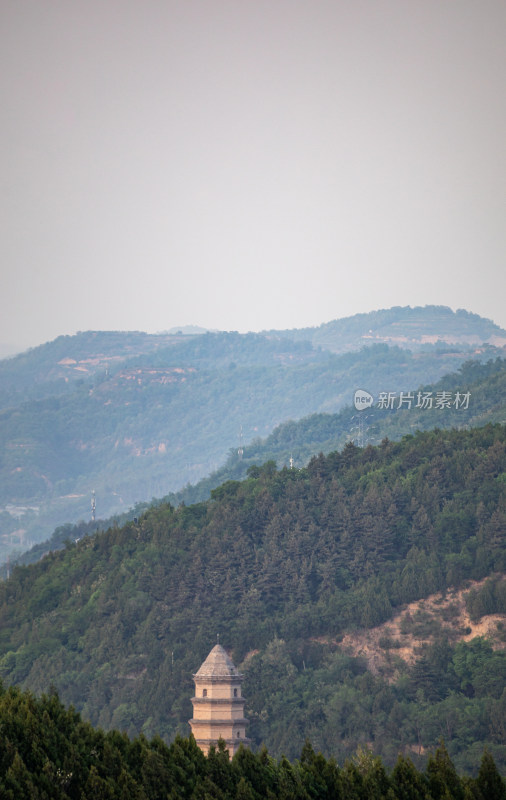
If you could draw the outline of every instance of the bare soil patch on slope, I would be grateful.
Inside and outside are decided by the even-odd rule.
[[[460,641],[469,641],[478,636],[489,638],[494,649],[506,649],[506,614],[491,614],[473,622],[466,609],[465,596],[470,590],[481,587],[486,581],[470,582],[465,589],[450,590],[443,594],[435,594],[407,605],[390,620],[374,628],[346,633],[339,644],[340,648],[351,655],[364,658],[370,671],[394,680],[402,664],[413,664],[421,654],[424,645],[433,643],[437,638],[446,637],[451,644]]]

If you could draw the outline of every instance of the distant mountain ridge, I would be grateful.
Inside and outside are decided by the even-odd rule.
[[[437,397],[442,391],[453,396],[458,390],[471,396],[467,408],[412,409],[396,408],[380,409],[376,406],[359,415],[351,403],[336,414],[316,413],[298,420],[290,420],[279,425],[265,439],[257,438],[240,448],[233,448],[222,466],[195,484],[189,484],[177,491],[152,501],[153,506],[168,502],[175,506],[206,501],[221,484],[246,478],[249,469],[274,461],[278,468],[293,466],[296,470],[306,466],[310,458],[320,453],[326,455],[342,448],[349,442],[357,442],[360,436],[363,445],[377,444],[385,438],[396,440],[416,430],[422,430],[478,427],[488,423],[506,423],[506,359],[497,359],[483,364],[476,361],[468,361],[455,373],[443,376],[439,382],[421,388],[422,394]],[[95,531],[131,521],[149,508],[150,503],[139,503],[126,512],[97,522],[81,522],[73,526],[69,524],[58,527],[49,539],[40,543],[13,560],[13,564],[27,564],[35,562],[48,552],[63,548],[66,541],[89,535]],[[5,564],[0,570],[0,575],[6,576]],[[360,429],[361,416],[364,421]]]
[[[433,382],[471,357],[486,360],[504,351],[490,345],[425,345],[417,351],[370,342],[361,351],[337,352],[336,339],[320,344],[301,331],[239,334],[235,332],[207,333],[203,335],[89,332],[63,337],[0,363],[0,549],[5,553],[14,546],[25,549],[32,542],[46,539],[59,523],[89,518],[91,492],[95,489],[100,517],[123,512],[136,503],[173,492],[208,475],[225,461],[230,448],[268,435],[279,423],[317,413],[336,413],[348,402],[354,389],[365,386],[372,392],[402,390]],[[450,322],[483,335],[498,327],[474,315],[429,308],[414,310],[438,336],[449,329]],[[414,315],[412,309],[395,309],[375,313],[384,326],[404,331]],[[322,326],[325,331],[351,324],[365,336],[370,328],[371,314]]]
[[[361,348],[365,345],[376,343],[384,343],[412,349],[417,349],[438,343],[468,347],[486,343],[499,347],[506,346],[506,331],[490,320],[462,309],[455,311],[446,306],[433,306],[415,307],[407,306],[362,313],[325,323],[317,327],[282,331],[283,335],[296,339],[310,340],[312,344],[337,353]]]
[[[324,323],[317,327],[264,331],[256,336],[270,339],[283,337],[335,352],[344,352],[375,343],[395,344],[408,349],[437,343],[460,344],[466,348],[486,343],[499,347],[506,346],[506,331],[492,321],[462,309],[453,312],[448,306],[432,306],[420,307],[396,307],[358,314]],[[137,331],[90,331],[60,336],[54,340],[0,361],[0,377],[2,388],[12,380],[17,380],[24,375],[38,382],[49,373],[52,378],[68,378],[77,371],[87,375],[126,360],[180,344],[185,338],[226,332],[206,329],[196,325],[173,327],[163,333],[151,334]]]
[[[485,343],[499,348],[506,347],[506,331],[491,321],[464,310],[453,311],[444,306],[411,307],[407,306],[374,311],[332,321],[313,328],[268,331],[258,334],[241,334],[215,331],[211,332],[193,325],[173,328],[166,332],[155,334],[141,332],[91,331],[61,336],[52,341],[0,361],[0,408],[18,400],[17,395],[23,393],[23,399],[63,393],[71,389],[76,381],[83,380],[103,371],[112,371],[137,359],[147,359],[163,351],[165,359],[173,354],[175,359],[188,355],[191,359],[201,348],[192,342],[214,335],[236,340],[255,337],[256,342],[277,342],[277,350],[289,347],[285,340],[299,343],[303,342],[308,349],[321,349],[336,353],[342,353],[379,343],[399,346],[406,349],[431,348],[435,343],[458,345],[467,351]],[[266,363],[261,357],[258,363]]]

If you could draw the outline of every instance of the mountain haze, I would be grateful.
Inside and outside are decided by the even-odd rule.
[[[483,360],[499,352],[488,344],[479,348],[428,346],[418,352],[376,343],[357,352],[337,354],[298,335],[217,333],[198,335],[89,332],[63,338],[1,363],[0,422],[1,461],[0,520],[4,558],[13,548],[26,549],[31,542],[46,539],[57,524],[90,518],[91,491],[95,489],[99,516],[122,513],[138,502],[173,492],[206,476],[226,461],[230,449],[268,435],[280,423],[315,413],[334,413],[350,402],[354,389],[366,385],[371,392],[408,390],[436,380],[472,355]],[[474,335],[490,333],[492,323],[470,314],[415,309],[418,321],[426,314],[437,338],[440,331],[434,321],[441,317],[441,337],[453,318],[457,329],[474,330]],[[390,312],[390,324],[397,331],[412,328],[412,309],[395,309]],[[360,328],[371,324],[370,314]]]
[[[292,330],[284,333],[294,339],[309,340],[316,346],[338,353],[356,349],[375,343],[384,343],[417,350],[435,343],[457,345],[464,347],[474,346],[486,343],[500,347],[506,346],[506,331],[491,321],[462,309],[453,312],[448,306],[426,306],[424,307],[397,307],[364,313],[322,324],[318,327]]]
[[[477,361],[466,362],[457,372],[445,376],[435,384],[423,386],[420,391],[435,398],[445,392],[453,398],[458,390],[462,395],[469,393],[468,407],[399,408],[399,397],[392,408],[380,409],[376,405],[359,414],[354,407],[347,406],[336,414],[313,414],[297,421],[291,420],[280,425],[265,439],[257,438],[247,445],[232,449],[224,465],[199,482],[150,502],[157,505],[165,501],[177,506],[182,503],[191,504],[209,499],[213,490],[225,481],[245,479],[250,467],[273,461],[280,467],[292,466],[299,468],[306,465],[312,457],[319,453],[327,454],[343,448],[346,443],[361,440],[362,445],[377,443],[386,437],[395,440],[418,429],[422,430],[478,427],[490,422],[503,424],[506,419],[506,360],[497,358],[483,364]],[[33,563],[49,551],[62,548],[66,541],[89,535],[97,530],[131,521],[149,507],[150,503],[139,503],[125,512],[107,519],[58,526],[49,540],[42,541],[10,562],[16,564]],[[0,568],[0,575],[7,575],[8,564]],[[419,394],[413,391],[414,398]]]

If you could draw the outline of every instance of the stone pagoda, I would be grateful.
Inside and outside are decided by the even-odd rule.
[[[222,646],[218,643],[213,648],[193,678],[195,683],[195,695],[191,700],[193,707],[193,717],[189,722],[192,732],[199,747],[207,756],[211,743],[216,745],[220,737],[224,740],[231,757],[235,754],[241,744],[248,745],[250,740],[246,736],[246,727],[248,722],[244,717],[244,708],[245,700],[241,695],[241,685],[243,678]]]

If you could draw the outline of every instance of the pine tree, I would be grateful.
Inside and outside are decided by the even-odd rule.
[[[506,800],[506,786],[498,771],[492,756],[487,749],[483,754],[477,780],[477,784],[483,796],[487,800]]]

